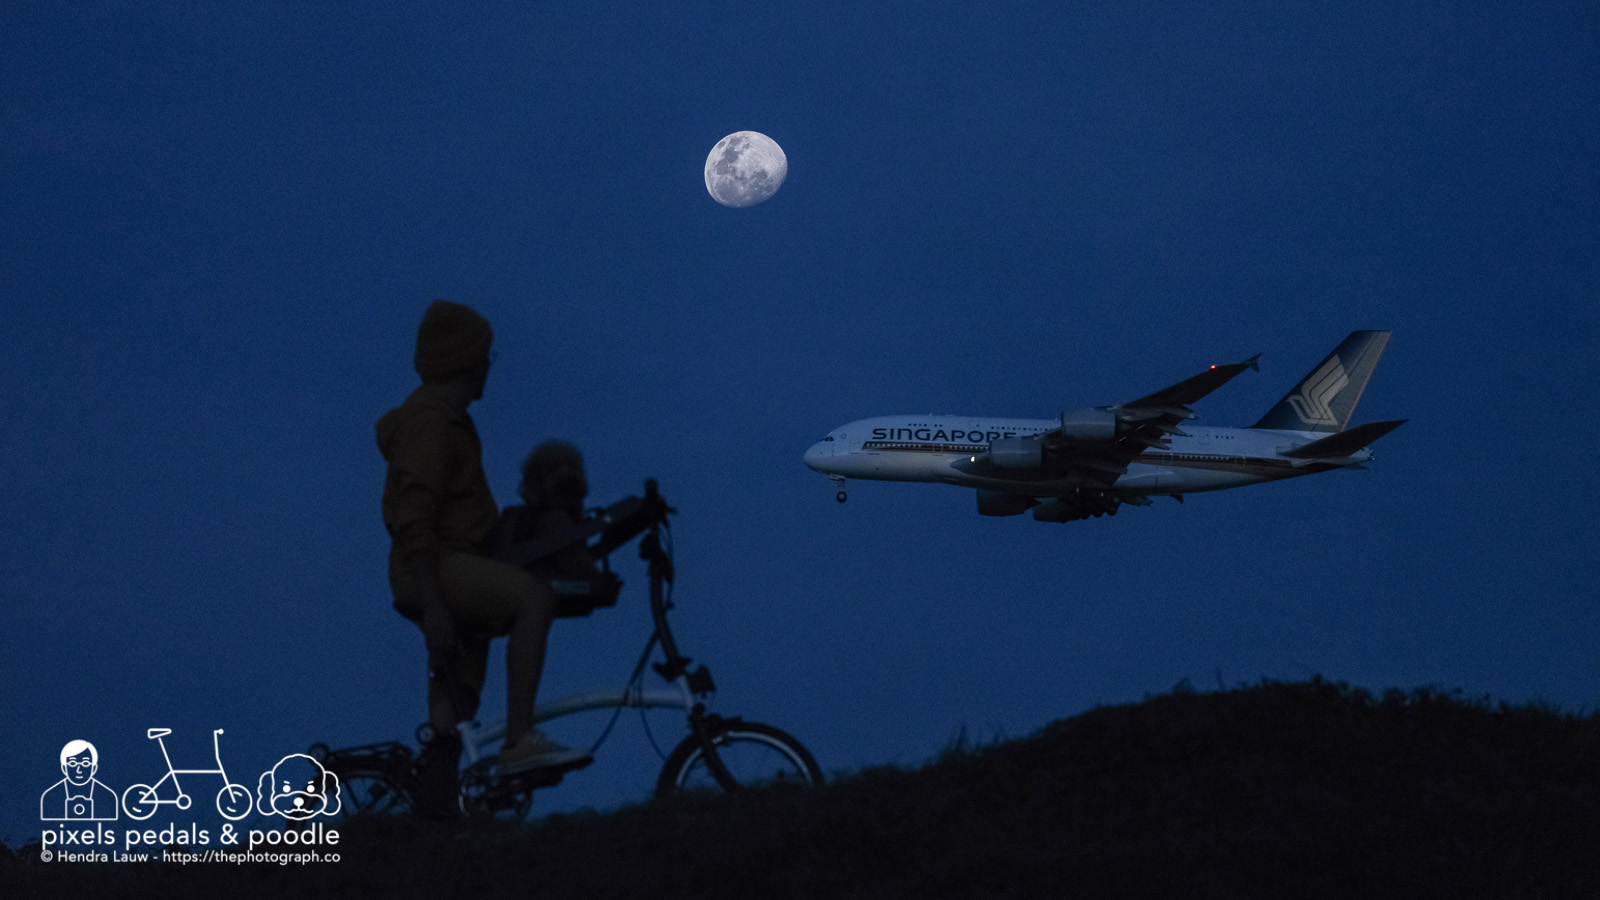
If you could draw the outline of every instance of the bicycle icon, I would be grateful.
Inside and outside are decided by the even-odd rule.
[[[222,776],[224,783],[216,798],[216,808],[226,818],[235,822],[251,814],[255,797],[248,788],[229,781],[220,761],[219,737],[224,729],[213,730],[213,742],[217,768],[198,770],[178,770],[173,767],[163,739],[173,731],[166,728],[152,728],[147,730],[147,737],[159,743],[168,768],[167,774],[153,786],[140,784],[131,785],[122,795],[122,805],[127,817],[136,820],[144,820],[153,815],[161,804],[173,804],[180,810],[186,810],[191,806],[193,798],[184,792],[178,780],[178,775],[217,774]],[[176,798],[164,799],[158,796],[158,790],[170,780],[177,793]]]

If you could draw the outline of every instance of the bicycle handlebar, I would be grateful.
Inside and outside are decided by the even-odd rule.
[[[666,521],[667,516],[675,512],[661,497],[655,478],[645,480],[645,497],[630,496],[586,516],[565,533],[512,545],[497,556],[502,560],[520,566],[527,566],[545,558],[581,544],[598,534],[600,539],[585,548],[596,557],[603,557],[650,528]]]

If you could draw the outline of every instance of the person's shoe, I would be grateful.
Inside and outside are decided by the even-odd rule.
[[[545,768],[570,767],[587,764],[593,758],[589,752],[566,747],[535,731],[523,736],[513,743],[505,747],[496,759],[495,774],[505,775]]]

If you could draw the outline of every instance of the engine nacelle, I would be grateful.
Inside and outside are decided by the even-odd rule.
[[[1064,411],[1060,417],[1062,435],[1067,439],[1085,442],[1099,442],[1110,441],[1116,437],[1117,423],[1115,414],[1109,410],[1089,408]]]
[[[978,489],[977,493],[978,514],[986,516],[1013,516],[1022,514],[1038,502],[1027,496]]]
[[[997,467],[1011,469],[1032,469],[1042,467],[1042,441],[1031,438],[999,438],[989,444],[988,452],[990,460]],[[1003,513],[999,515],[1008,515],[1014,513]]]

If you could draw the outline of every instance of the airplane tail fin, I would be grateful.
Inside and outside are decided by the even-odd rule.
[[[1392,333],[1385,331],[1357,331],[1352,333],[1316,368],[1257,422],[1251,428],[1336,433],[1345,429],[1355,408]]]

